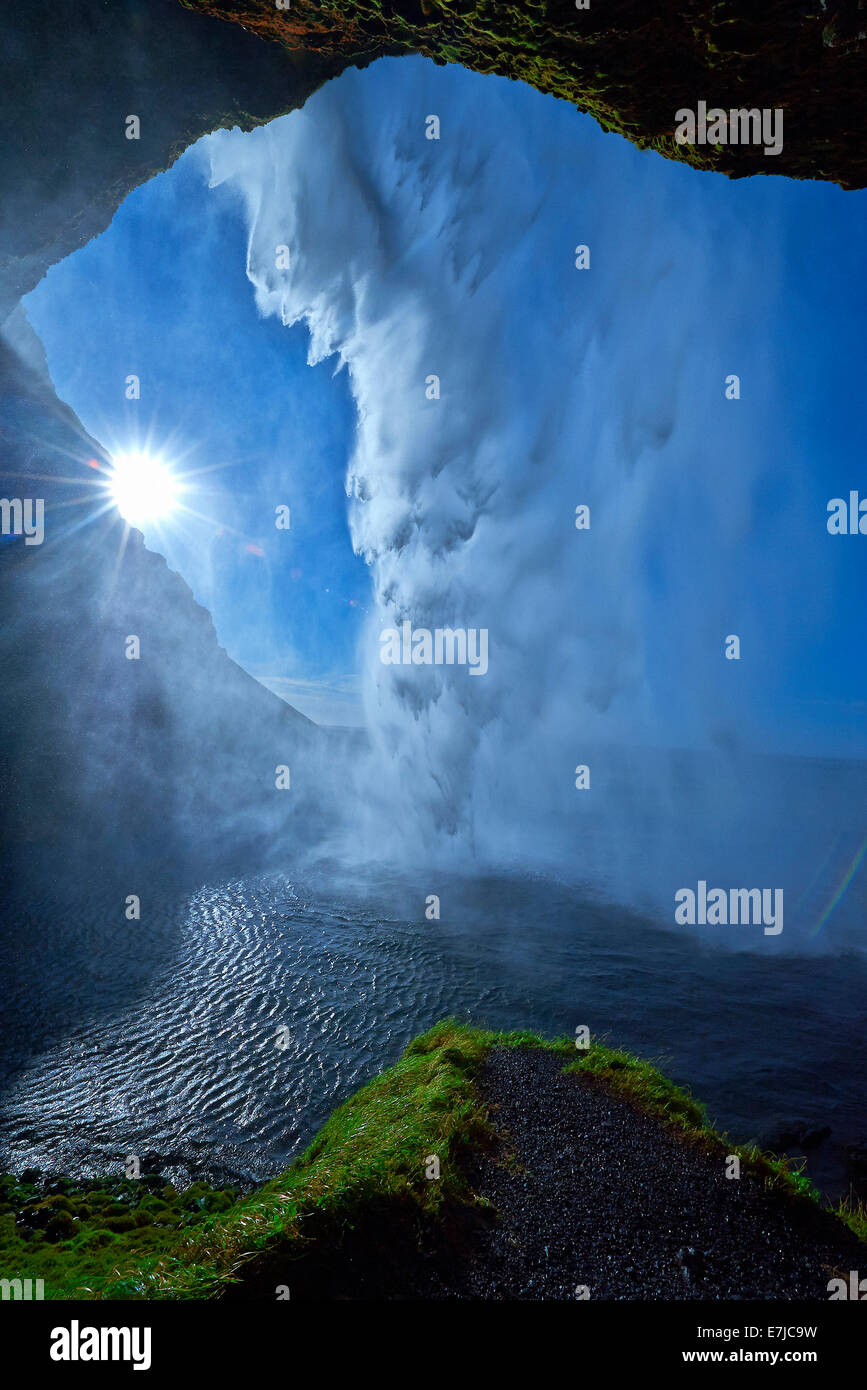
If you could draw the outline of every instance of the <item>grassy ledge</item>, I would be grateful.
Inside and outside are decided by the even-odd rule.
[[[158,1179],[110,1180],[82,1192],[60,1178],[48,1193],[9,1175],[0,1180],[0,1278],[44,1278],[46,1298],[180,1299],[216,1297],[263,1270],[275,1284],[274,1270],[289,1276],[293,1263],[321,1252],[327,1258],[360,1225],[372,1222],[388,1241],[398,1229],[410,1240],[457,1209],[472,1210],[481,1204],[464,1177],[465,1157],[475,1149],[492,1146],[497,1136],[473,1080],[491,1048],[543,1048],[562,1053],[565,1070],[603,1087],[675,1128],[685,1142],[740,1155],[743,1170],[798,1200],[821,1200],[797,1163],[733,1144],[709,1125],[703,1106],[648,1062],[594,1040],[576,1055],[574,1039],[545,1040],[529,1032],[487,1032],[447,1018],[410,1043],[398,1061],[337,1108],[304,1153],[284,1173],[247,1196],[198,1184],[181,1193]],[[842,1202],[836,1212],[862,1240],[867,1236],[864,1206]],[[440,1158],[440,1181],[428,1181],[424,1171],[429,1155]]]

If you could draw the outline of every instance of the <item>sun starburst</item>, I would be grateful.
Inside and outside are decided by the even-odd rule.
[[[135,527],[149,521],[159,521],[167,518],[178,508],[179,480],[168,465],[159,457],[144,449],[114,454],[108,483],[111,499],[125,521]]]

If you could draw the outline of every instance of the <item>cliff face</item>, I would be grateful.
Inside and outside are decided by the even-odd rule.
[[[271,0],[183,0],[189,8],[229,20],[294,52],[316,53],[328,61],[366,63],[378,56],[414,53],[519,80],[568,101],[642,148],[735,177],[763,173],[832,180],[849,189],[867,185],[867,14],[861,0],[677,0],[650,6],[643,0],[594,0],[583,10],[572,0],[538,0],[506,5],[493,0],[355,0],[293,0],[282,10]],[[695,110],[699,101],[718,108],[780,108],[784,111],[785,143],[780,154],[768,158],[757,145],[679,145],[674,138],[675,114],[680,107]]]
[[[102,460],[104,453],[36,371],[5,347],[0,349],[0,448],[4,462],[4,494],[45,501],[45,532],[43,544],[28,545],[23,536],[5,536],[0,553],[4,619],[0,634],[0,802],[3,814],[3,842],[12,864],[22,871],[30,849],[62,855],[53,867],[66,873],[68,858],[101,865],[181,859],[199,849],[218,854],[230,848],[291,850],[300,836],[321,826],[322,785],[312,770],[321,749],[316,726],[253,680],[220,649],[210,616],[161,556],[147,550],[139,533],[125,528],[114,510],[100,513],[101,499],[87,483],[87,459]],[[290,766],[291,787],[276,789],[275,768]],[[130,660],[129,638],[137,637],[139,656]],[[82,479],[76,487],[60,481],[69,475]]]

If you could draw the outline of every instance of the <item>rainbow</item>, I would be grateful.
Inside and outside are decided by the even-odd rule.
[[[840,885],[833,894],[826,906],[810,935],[814,938],[827,922],[855,876],[862,862],[867,851],[867,838],[866,836],[848,868]]]

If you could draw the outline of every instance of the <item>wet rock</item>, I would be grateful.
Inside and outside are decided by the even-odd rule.
[[[762,1133],[761,1146],[777,1154],[793,1152],[806,1153],[818,1147],[832,1132],[831,1127],[827,1125],[820,1125],[804,1120],[795,1120],[776,1124]]]

